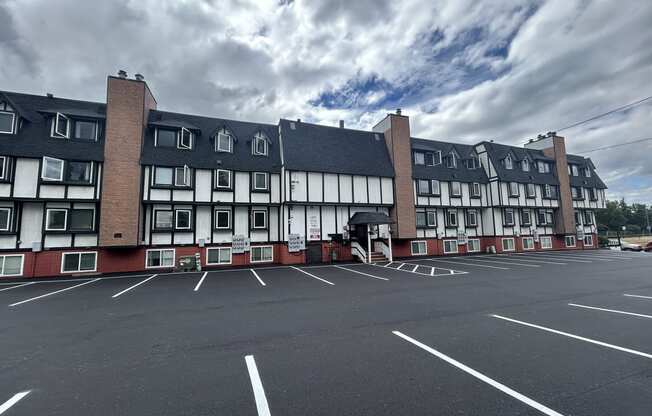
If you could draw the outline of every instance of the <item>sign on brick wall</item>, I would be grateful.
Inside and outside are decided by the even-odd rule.
[[[232,242],[232,253],[237,254],[241,254],[250,251],[250,239],[242,235],[233,235]]]
[[[298,252],[302,250],[305,250],[305,240],[303,235],[297,234],[289,234],[288,237],[288,251],[291,252]]]

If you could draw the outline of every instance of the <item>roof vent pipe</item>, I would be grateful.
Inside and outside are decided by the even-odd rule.
[[[339,120],[339,126],[340,128],[344,128],[344,120]]]
[[[397,116],[398,115],[401,115],[401,110],[399,107],[396,111]]]
[[[118,76],[119,78],[123,78],[123,79],[127,77],[127,72],[124,70],[119,70],[118,72]]]
[[[136,74],[135,75],[135,79],[139,81],[144,81],[144,76],[142,74],[138,73]]]

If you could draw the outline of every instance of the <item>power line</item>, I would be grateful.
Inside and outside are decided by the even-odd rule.
[[[580,121],[556,130],[558,132],[578,126],[586,123],[606,116],[635,106],[640,104],[648,100],[652,99],[652,96],[648,96],[648,97],[641,99],[609,111],[592,117],[585,120]]]
[[[605,150],[618,147],[634,144],[652,140],[652,137],[648,138],[645,138],[637,140],[622,143],[601,147],[597,148],[583,151],[576,152],[579,153],[584,154],[598,151]]]

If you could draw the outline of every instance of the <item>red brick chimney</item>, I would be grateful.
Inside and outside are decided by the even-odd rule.
[[[373,128],[373,131],[384,134],[385,140],[395,172],[394,185],[394,206],[390,211],[390,216],[396,223],[392,225],[394,237],[402,239],[416,238],[416,215],[413,190],[412,162],[411,139],[409,117],[401,115],[400,108],[396,114],[390,114]]]
[[[141,173],[140,158],[144,132],[150,109],[156,109],[156,101],[142,76],[136,80],[126,78],[126,74],[122,70],[118,77],[109,76],[107,83],[106,127],[102,181],[100,229],[99,240],[100,246],[126,247],[138,245],[141,213]]]

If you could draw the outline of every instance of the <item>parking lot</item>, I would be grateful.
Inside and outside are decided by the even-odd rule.
[[[650,415],[652,408],[652,254],[601,250],[407,259],[390,263],[263,267],[190,273],[149,273],[133,276],[0,283],[0,415],[327,415]]]

